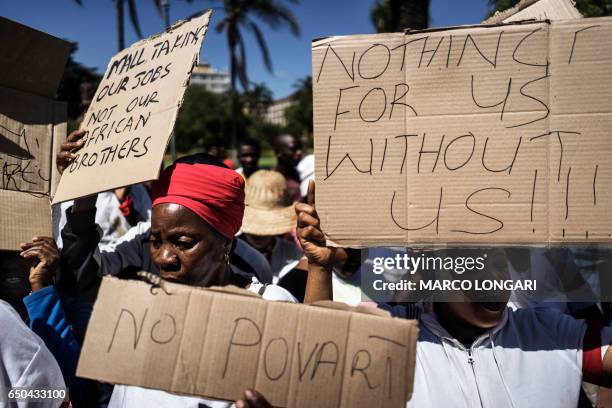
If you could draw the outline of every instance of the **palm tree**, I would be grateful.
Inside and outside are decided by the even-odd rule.
[[[232,110],[233,114],[231,143],[235,153],[237,127],[236,123],[240,114],[240,110],[237,89],[238,81],[245,92],[249,90],[249,82],[246,64],[246,55],[244,39],[244,31],[250,32],[254,36],[262,55],[264,63],[268,71],[272,72],[273,68],[267,44],[255,18],[265,23],[274,29],[287,27],[294,36],[299,36],[300,28],[296,17],[282,0],[212,0],[221,4],[220,8],[223,13],[222,19],[215,25],[215,30],[220,33],[225,32],[230,52],[230,70],[232,101]],[[291,3],[297,4],[299,0],[287,0]]]
[[[428,27],[429,19],[429,0],[377,0],[371,11],[371,19],[373,24],[378,32],[397,32],[406,29],[423,29]]]

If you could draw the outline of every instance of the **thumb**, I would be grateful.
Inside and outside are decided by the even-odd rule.
[[[309,180],[308,188],[307,193],[307,204],[311,206],[315,207],[315,184],[314,180]]]

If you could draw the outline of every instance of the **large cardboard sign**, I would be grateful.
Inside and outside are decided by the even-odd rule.
[[[275,407],[353,407],[357,406],[404,407],[412,392],[418,327],[416,321],[392,318],[375,309],[375,314],[362,312],[332,303],[325,307],[321,307],[263,300],[258,296],[237,288],[232,291],[209,290],[174,284],[165,284],[165,291],[140,281],[128,281],[107,277],[103,281],[88,327],[77,371],[77,376],[110,382],[165,390],[169,392],[228,400],[239,399],[246,388],[253,388],[264,394]]]
[[[33,236],[52,236],[50,199],[57,181],[54,175],[54,151],[66,134],[66,104],[52,100],[59,84],[70,49],[70,43],[0,17],[0,105],[0,210],[0,250],[19,250],[19,243],[30,241]]]
[[[587,244],[612,242],[612,56],[612,18],[600,18],[482,27],[459,27],[450,29],[378,35],[360,35],[322,39],[313,43],[314,123],[318,211],[326,237],[335,244],[354,246],[439,244]]]
[[[84,146],[73,163],[63,174],[53,202],[60,202],[123,186],[129,185],[157,178],[163,158],[191,72],[199,57],[199,53],[208,26],[211,10],[202,15],[187,21],[181,21],[165,32],[141,41],[120,52],[112,58],[81,125],[81,129],[86,131]]]

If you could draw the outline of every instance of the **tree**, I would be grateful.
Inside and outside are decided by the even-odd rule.
[[[288,107],[285,111],[286,126],[285,131],[292,134],[305,137],[309,145],[311,141],[313,133],[313,118],[312,95],[312,77],[308,76],[299,80],[294,84],[295,92],[293,96],[294,103]]]
[[[397,32],[406,29],[424,29],[428,27],[429,19],[429,0],[377,0],[371,10],[371,21],[378,32]]]
[[[271,73],[273,69],[269,51],[262,32],[254,18],[259,19],[274,29],[288,27],[294,36],[299,36],[300,28],[297,19],[290,9],[283,4],[283,0],[213,0],[222,4],[223,16],[215,28],[218,33],[225,32],[230,52],[230,71],[232,98],[232,112],[235,119],[239,119],[241,111],[237,89],[238,81],[246,92],[249,87],[244,39],[244,30],[253,34],[261,52],[265,66]],[[233,125],[231,133],[231,144],[235,149],[238,131],[237,127]],[[297,0],[288,0],[292,3],[297,4]]]
[[[263,120],[268,107],[273,101],[273,95],[271,90],[263,83],[255,83],[250,89],[242,94],[242,100],[246,111],[251,116],[259,120]]]
[[[185,153],[200,149],[212,142],[220,139],[229,133],[231,126],[231,107],[226,95],[213,93],[207,90],[204,86],[198,85],[192,85],[186,91],[182,105],[177,118],[174,131],[177,143],[177,150]]]
[[[608,16],[612,15],[612,0],[576,0],[576,7],[581,14],[585,17],[593,17]],[[489,12],[489,17],[497,11],[502,11],[514,6],[519,3],[519,0],[489,0],[490,11]]]

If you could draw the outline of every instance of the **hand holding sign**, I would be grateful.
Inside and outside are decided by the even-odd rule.
[[[67,137],[66,142],[61,144],[60,151],[56,157],[56,166],[59,173],[62,174],[65,169],[68,168],[77,157],[77,153],[84,145],[85,140],[82,138],[85,134],[85,130],[78,130],[73,132]]]
[[[305,255],[308,259],[309,263],[320,266],[325,267],[331,266],[334,255],[332,249],[326,246],[326,239],[320,228],[320,220],[315,207],[315,183],[311,180],[309,183],[307,195],[307,203],[297,203],[295,208],[298,218],[297,235]]]

